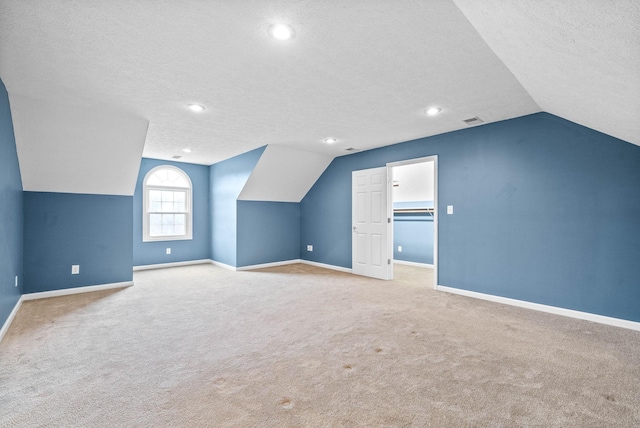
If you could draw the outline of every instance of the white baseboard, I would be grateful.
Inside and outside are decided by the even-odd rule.
[[[340,266],[333,265],[316,262],[307,260],[299,260],[299,263],[301,263],[313,266],[329,269],[339,271],[341,272],[352,273],[352,269]]]
[[[1,342],[9,328],[15,317],[18,311],[21,306],[23,299],[24,296],[20,296],[20,297],[0,330],[0,342]]]
[[[244,271],[258,269],[273,267],[288,265],[293,264],[299,263],[303,262],[299,259],[291,259],[293,260],[280,261],[254,265],[244,266],[235,268],[236,271]]]
[[[191,265],[212,263],[211,259],[202,259],[198,260],[186,261],[178,262],[164,263],[158,264],[144,265],[134,266],[132,271],[139,271],[165,268],[176,267]]]
[[[246,266],[238,267],[234,267],[214,260],[210,260],[210,263],[223,268],[234,271],[244,271],[264,268],[281,266],[299,263],[343,272],[350,273],[353,271],[349,268],[316,262],[306,260],[302,259],[293,259],[291,260],[268,263]]]
[[[237,270],[237,268],[233,266],[220,262],[213,260],[209,260],[209,264],[210,263],[214,265],[228,270],[235,271]]]
[[[393,262],[395,264],[407,265],[412,266],[424,268],[434,268],[433,264],[422,263],[406,261],[394,259]]]
[[[115,283],[76,287],[72,288],[39,292],[24,294],[22,296],[22,300],[33,300],[54,297],[91,292],[113,289],[130,287],[134,285],[134,281],[129,281],[125,282],[121,282]]]
[[[579,319],[604,324],[633,330],[640,331],[640,322],[636,322],[622,319],[573,310],[508,298],[454,288],[440,285],[436,285],[436,290],[489,301],[520,307]]]

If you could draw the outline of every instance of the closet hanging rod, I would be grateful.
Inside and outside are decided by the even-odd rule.
[[[395,213],[404,213],[408,214],[415,213],[432,213],[434,212],[434,208],[396,208],[392,211]]]

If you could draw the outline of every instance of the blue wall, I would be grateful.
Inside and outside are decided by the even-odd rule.
[[[394,244],[394,260],[405,261],[426,264],[433,264],[434,246],[434,218],[432,214],[428,213],[402,213],[394,212],[394,226],[393,230]],[[417,201],[415,202],[404,202],[394,203],[394,209],[399,208],[433,208],[433,201]],[[398,252],[398,246],[402,246],[402,252]]]
[[[16,148],[8,95],[4,85],[0,79],[0,328],[4,324],[19,299],[21,286],[23,278],[23,199],[22,184]],[[15,287],[15,276],[19,276],[19,287]]]
[[[209,180],[209,167],[207,166],[143,158],[141,164],[133,200],[133,262],[135,266],[176,262],[206,259],[210,259],[210,243]],[[143,181],[146,174],[152,169],[161,165],[170,165],[178,168],[185,172],[190,178],[192,183],[193,218],[192,227],[192,240],[182,240],[143,242]],[[167,256],[166,251],[167,247],[171,248],[171,254]]]
[[[237,222],[238,232],[237,247],[238,251],[237,258],[237,266],[247,266],[265,263],[298,259],[300,258],[300,203],[248,201],[238,201],[238,215]]]
[[[132,271],[133,247],[132,196],[120,196],[31,192],[24,192],[24,278],[23,293],[29,293],[93,285],[132,281]],[[72,275],[70,267],[74,264],[80,264],[80,275]]]
[[[351,171],[382,166],[386,163],[438,154],[439,218],[439,284],[485,293],[636,321],[640,321],[640,199],[640,147],[625,142],[546,113],[533,115],[458,131],[337,158],[332,163],[301,202],[301,241],[314,246],[314,253],[301,253],[306,259],[346,267],[351,267]],[[446,205],[454,205],[454,215],[446,215]]]
[[[210,243],[211,247],[210,256],[213,260],[232,266],[237,266],[237,199],[264,150],[265,146],[210,166],[210,194],[211,230]]]

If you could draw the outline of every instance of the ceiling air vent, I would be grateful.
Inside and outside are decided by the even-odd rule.
[[[480,123],[483,123],[483,119],[482,121],[478,116],[472,118],[466,119],[463,121],[469,126],[478,124]]]
[[[179,159],[183,157],[180,155],[176,155],[171,157],[173,158],[171,159]]]
[[[361,149],[350,147],[348,148],[345,149],[345,150],[350,152],[354,151],[358,151]]]

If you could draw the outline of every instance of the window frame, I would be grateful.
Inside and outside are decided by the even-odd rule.
[[[192,227],[193,211],[192,197],[193,189],[193,184],[188,174],[183,170],[177,167],[170,165],[159,165],[148,171],[144,178],[142,183],[143,189],[142,214],[143,214],[143,242],[157,242],[166,241],[189,240],[193,239]],[[185,191],[186,195],[185,200],[186,215],[185,226],[185,234],[178,235],[150,236],[150,215],[158,213],[149,211],[150,205],[149,196],[151,190],[168,191]],[[188,183],[189,187],[181,187],[150,185],[146,184],[150,177],[160,170],[166,170],[164,169],[172,170],[181,175]],[[165,213],[166,214],[184,214],[176,212]]]

